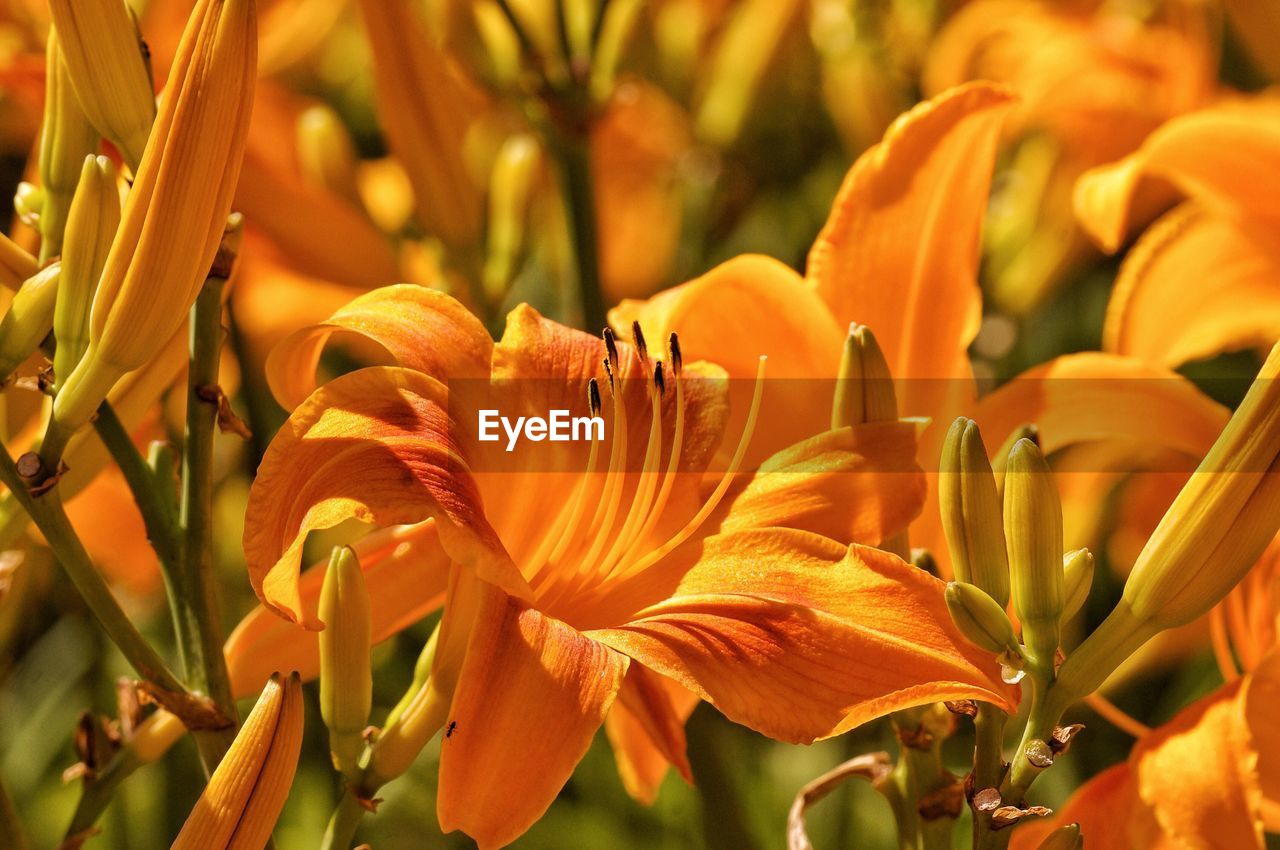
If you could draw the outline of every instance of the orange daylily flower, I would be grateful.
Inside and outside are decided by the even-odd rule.
[[[1074,181],[1086,170],[1129,153],[1164,120],[1204,105],[1214,93],[1218,63],[1203,5],[1169,0],[1146,19],[1121,4],[1073,4],[1019,0],[979,0],[967,4],[946,23],[934,45],[924,75],[925,92],[935,93],[970,79],[998,80],[1011,85],[1023,101],[1013,114],[1007,134],[1016,145],[987,237],[991,297],[1009,311],[1024,312],[1038,304],[1068,272],[1094,255],[1068,212]]]
[[[1075,205],[1081,223],[1105,251],[1118,251],[1136,217],[1134,210],[1153,203],[1169,203],[1170,187],[1185,199],[1157,221],[1137,240],[1121,268],[1108,310],[1103,345],[1109,350],[1170,366],[1236,349],[1269,346],[1280,337],[1280,242],[1273,231],[1280,222],[1276,170],[1280,165],[1280,99],[1268,95],[1246,100],[1233,100],[1172,120],[1156,131],[1137,151],[1122,160],[1084,175],[1076,188]]]
[[[822,430],[830,411],[813,400],[813,382],[835,378],[845,325],[855,321],[875,331],[898,385],[899,406],[905,415],[929,417],[933,422],[921,441],[925,468],[934,470],[946,425],[962,414],[975,419],[993,446],[1024,423],[1037,423],[1046,454],[1089,441],[1114,440],[1132,446],[1157,444],[1188,458],[1201,458],[1227,419],[1224,411],[1176,374],[1131,359],[1096,353],[1068,355],[1033,369],[979,400],[967,350],[977,331],[983,305],[976,279],[979,236],[1001,122],[1014,103],[1006,88],[980,82],[959,87],[922,104],[898,120],[881,143],[860,157],[845,179],[827,223],[811,250],[804,278],[777,260],[739,256],[700,278],[643,301],[624,301],[609,316],[621,333],[633,320],[662,333],[680,326],[682,345],[689,356],[714,356],[733,378],[748,378],[753,365],[735,354],[760,350],[770,355],[771,376],[798,379],[777,390],[796,395],[786,407],[762,413],[766,426],[752,450],[763,453]],[[931,487],[925,510],[912,529],[913,540],[945,564],[946,550]],[[1153,434],[1150,424],[1153,410],[1162,410],[1165,427]]]
[[[1100,773],[1080,788],[1053,818],[1018,827],[1010,846],[1015,850],[1032,850],[1056,825],[1079,822],[1088,847],[1109,850],[1157,850],[1185,846],[1190,839],[1211,847],[1263,848],[1263,831],[1280,831],[1280,726],[1273,707],[1280,694],[1280,647],[1275,640],[1280,609],[1280,543],[1273,543],[1254,570],[1213,612],[1218,658],[1228,682],[1139,739],[1127,761]]]
[[[460,733],[443,750],[439,814],[444,829],[462,828],[486,846],[500,846],[522,833],[548,806],[613,706],[626,709],[609,726],[616,737],[644,731],[650,746],[627,756],[633,782],[655,781],[654,754],[683,768],[684,698],[671,698],[687,689],[734,719],[782,741],[805,742],[839,733],[896,708],[967,694],[1006,705],[1009,693],[990,661],[965,646],[946,615],[941,583],[890,555],[857,544],[881,540],[905,525],[923,500],[923,479],[914,463],[914,424],[890,422],[823,431],[760,462],[744,458],[772,390],[757,381],[752,411],[728,466],[712,465],[728,422],[728,388],[722,368],[706,362],[682,363],[676,342],[664,367],[638,346],[599,340],[517,307],[497,345],[457,301],[407,284],[369,293],[325,324],[287,341],[268,367],[289,404],[313,378],[317,349],[334,330],[363,335],[384,347],[398,366],[367,367],[324,384],[297,407],[267,453],[250,497],[244,544],[252,583],[264,602],[288,620],[319,629],[313,592],[304,596],[297,569],[306,534],[354,517],[382,526],[430,520],[442,555],[430,560],[434,576],[415,579],[434,600],[447,579],[446,619],[434,668]],[[519,443],[515,448],[479,440],[473,424],[482,405],[513,415],[560,409],[583,413],[592,394],[603,400],[607,440],[600,444]],[[532,770],[508,771],[515,741]]]

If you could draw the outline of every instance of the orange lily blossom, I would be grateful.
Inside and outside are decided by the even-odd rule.
[[[1280,646],[1276,640],[1280,601],[1280,544],[1273,543],[1258,565],[1212,613],[1219,664],[1227,683],[1184,709],[1166,723],[1140,737],[1127,760],[1098,774],[1077,790],[1053,818],[1018,827],[1010,845],[1013,850],[1033,850],[1055,826],[1076,822],[1091,850],[1155,850],[1187,846],[1264,848],[1263,832],[1280,830],[1280,727],[1274,707],[1280,694]]]
[[[727,466],[712,466],[728,422],[728,388],[722,368],[705,362],[683,363],[674,337],[664,366],[644,348],[567,329],[522,306],[513,311],[497,345],[460,303],[431,290],[405,285],[373,291],[325,324],[287,340],[267,365],[279,398],[292,406],[313,382],[318,351],[333,331],[357,332],[381,344],[399,366],[366,367],[333,380],[306,396],[268,450],[250,495],[244,543],[252,583],[264,602],[282,616],[313,629],[323,627],[299,582],[299,559],[307,533],[355,517],[383,527],[432,519],[441,554],[422,563],[435,577],[417,576],[432,597],[446,584],[445,616],[431,678],[444,703],[432,718],[432,733],[448,720],[457,731],[443,743],[438,814],[444,830],[462,829],[489,848],[519,836],[549,805],[607,716],[616,717],[614,737],[644,735],[643,757],[658,755],[684,772],[682,690],[708,700],[731,719],[783,741],[808,742],[842,732],[896,708],[968,695],[1008,706],[1010,693],[991,660],[966,647],[948,619],[940,581],[867,544],[903,528],[923,500],[913,422],[885,422],[825,431],[757,463],[745,459],[771,388],[757,380],[750,414]],[[514,449],[476,439],[476,410],[485,404],[511,415],[558,409],[584,413],[590,397],[601,399],[608,438],[602,443],[518,443]]]
[[[1104,250],[1114,253],[1121,247],[1138,210],[1156,203],[1170,204],[1170,185],[1182,200],[1146,230],[1131,249],[1120,270],[1105,319],[1104,346],[1109,350],[1173,367],[1230,350],[1269,346],[1280,337],[1280,242],[1274,231],[1280,220],[1277,170],[1280,166],[1280,100],[1271,94],[1236,99],[1171,120],[1155,131],[1138,150],[1123,160],[1087,173],[1078,183],[1074,204],[1082,224]]]
[[[1187,459],[1201,458],[1226,421],[1226,412],[1173,372],[1133,359],[1095,352],[1063,356],[1026,372],[979,400],[967,349],[978,329],[983,303],[976,279],[979,237],[1001,123],[1014,101],[1006,87],[973,82],[948,91],[906,113],[850,170],[809,256],[805,277],[769,257],[745,256],[728,261],[702,277],[643,301],[625,301],[609,314],[620,333],[633,321],[661,333],[680,326],[684,351],[692,357],[714,356],[733,378],[748,378],[753,366],[740,352],[767,352],[772,377],[796,379],[780,390],[796,393],[793,402],[762,413],[769,425],[751,448],[762,455],[823,429],[829,411],[813,402],[814,381],[836,376],[845,326],[854,321],[875,331],[896,381],[901,413],[933,420],[921,440],[922,464],[935,471],[945,427],[960,414],[976,419],[992,446],[1026,423],[1037,423],[1046,454],[1074,445],[1108,440],[1120,445],[1159,446]],[[912,542],[930,549],[946,573],[946,551],[932,486],[923,513],[912,526]],[[1077,482],[1063,495],[1081,494],[1066,510],[1097,510],[1093,491]],[[1096,478],[1097,472],[1061,476]],[[1131,455],[1116,459],[1132,468]]]

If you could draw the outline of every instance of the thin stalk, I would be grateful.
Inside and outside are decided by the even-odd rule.
[[[222,331],[222,290],[226,278],[210,274],[191,311],[186,424],[182,460],[180,523],[182,534],[181,558],[173,576],[176,600],[172,611],[185,672],[191,687],[207,695],[228,718],[235,719],[235,709],[223,652],[224,635],[218,610],[213,558],[213,442],[217,424],[217,402],[208,400],[217,383]],[[200,753],[211,771],[234,738],[234,727],[226,729],[214,740],[202,735]]]
[[[975,734],[975,749],[973,773],[973,789],[979,791],[988,788],[998,788],[1003,779],[1006,767],[1003,754],[1004,734],[1007,716],[1003,711],[987,703],[978,703],[978,715],[974,718]],[[985,836],[990,835],[990,813],[975,811],[973,813],[973,840],[975,848],[980,848]]]
[[[118,752],[104,768],[98,771],[91,780],[86,780],[81,797],[65,834],[68,839],[93,828],[99,818],[113,800],[115,792],[124,781],[144,764],[129,747]]]
[[[15,803],[9,793],[6,785],[0,780],[0,846],[14,850],[28,850],[29,846]]]
[[[365,810],[351,788],[347,786],[339,803],[331,817],[322,840],[321,850],[350,850]]]
[[[149,541],[163,565],[170,571],[178,563],[181,547],[175,501],[171,494],[167,499],[162,487],[168,486],[166,482],[158,481],[153,471],[137,448],[127,430],[109,403],[103,402],[99,407],[94,423],[95,430],[107,448],[124,476],[144,521]]]
[[[104,630],[141,677],[168,691],[180,694],[186,690],[152,646],[145,640],[121,608],[101,575],[94,566],[66,515],[55,488],[37,497],[32,497],[18,472],[16,465],[7,452],[0,452],[0,479],[17,497],[38,527],[79,593]]]
[[[274,398],[259,366],[255,363],[248,343],[237,321],[234,300],[228,300],[227,313],[230,346],[240,370],[240,395],[246,407],[252,437],[250,441],[252,452],[250,471],[254,470],[260,465],[272,436],[286,419],[287,415]]]
[[[561,139],[553,148],[558,152],[561,173],[570,221],[570,235],[576,263],[582,319],[585,329],[594,332],[605,326],[606,314],[600,279],[597,212],[595,203],[589,143],[585,131],[572,138]]]

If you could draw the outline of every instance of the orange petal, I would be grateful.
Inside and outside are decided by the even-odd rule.
[[[605,729],[613,748],[624,787],[632,797],[647,805],[652,805],[669,768],[674,765],[687,782],[693,781],[686,753],[684,723],[699,701],[697,697],[676,683],[649,671],[641,665],[632,663],[618,696],[605,721]]]
[[[1028,819],[1013,829],[1009,850],[1037,850],[1042,842],[1053,830],[1071,823],[1079,824],[1088,850],[1174,850],[1173,846],[1164,847],[1157,836],[1154,841],[1135,840],[1139,832],[1134,823],[1151,817],[1137,796],[1136,780],[1128,763],[1120,763],[1098,774],[1076,790],[1067,803],[1051,817]]]
[[[1227,422],[1228,411],[1198,390],[1190,381],[1170,371],[1130,358],[1093,352],[1062,356],[1025,372],[979,402],[974,413],[988,446],[999,446],[1014,429],[1029,422],[1038,425],[1046,453],[1080,442],[1114,439],[1128,440],[1140,445],[1156,444],[1198,459],[1203,456]]]
[[[630,336],[630,323],[638,321],[649,339],[665,339],[675,331],[687,361],[705,359],[723,367],[746,396],[740,404],[735,392],[730,433],[737,433],[743,420],[760,355],[768,355],[767,372],[770,382],[749,455],[748,466],[789,445],[827,429],[830,422],[830,384],[826,382],[836,376],[845,334],[822,301],[788,265],[764,256],[742,255],[723,263],[697,279],[665,291],[646,301],[626,300],[610,312],[610,323],[625,336]],[[824,403],[814,404],[814,395],[826,391]]]
[[[439,608],[443,601],[450,563],[440,544],[433,520],[414,526],[393,527],[374,532],[353,545],[363,570],[370,599],[373,644],[380,643]],[[224,650],[234,695],[238,698],[252,694],[262,681],[276,670],[296,670],[305,682],[318,677],[320,668],[319,641],[316,632],[304,631],[263,605],[258,606],[242,619],[227,639]],[[319,595],[328,563],[327,557],[301,574],[298,590],[305,620],[316,621]]]
[[[1077,184],[1074,202],[1077,217],[1090,236],[1106,251],[1115,252],[1123,242],[1140,192],[1160,181],[1168,182],[1212,212],[1259,217],[1273,226],[1280,222],[1280,196],[1270,189],[1280,165],[1280,103],[1271,97],[1231,102],[1172,119],[1150,135],[1139,150],[1119,162],[1086,173]]]
[[[1262,795],[1261,812],[1266,829],[1270,832],[1280,831],[1280,717],[1275,710],[1280,701],[1280,652],[1273,649],[1251,673],[1244,698],[1245,714],[1252,745],[1257,754],[1257,767],[1260,790]]]
[[[546,811],[587,749],[621,687],[629,659],[503,594],[489,594],[479,611],[451,709],[448,733],[442,743],[437,811],[443,831],[464,830],[483,850],[505,846],[520,836]]]
[[[395,364],[420,371],[442,381],[488,377],[493,344],[487,330],[461,303],[444,294],[422,286],[404,284],[379,288],[358,297],[335,312],[328,320],[296,331],[276,347],[267,359],[267,378],[277,399],[287,410],[298,406],[316,386],[316,369],[325,346],[334,334],[343,332],[361,335],[384,348]]]
[[[724,515],[721,531],[777,526],[812,531],[838,541],[877,544],[904,529],[919,512],[925,497],[925,478],[916,461],[917,425],[907,422],[881,422],[828,431],[790,447],[765,461],[721,510]]]
[[[963,85],[908,111],[889,129],[881,143],[865,152],[847,174],[826,224],[808,256],[807,278],[842,324],[855,321],[869,326],[876,334],[895,379],[969,378],[967,347],[977,333],[982,301],[976,280],[980,232],[1001,125],[1014,100],[1008,88],[984,83]],[[908,398],[901,409],[909,415],[933,412],[936,404],[917,409]],[[942,387],[951,393],[965,389],[964,380]]]
[[[721,535],[704,540],[688,569],[667,571],[670,598],[638,612],[626,625],[586,633],[683,685],[713,704],[732,720],[782,741],[804,743],[839,733],[900,708],[947,699],[975,698],[1011,707],[1013,690],[1000,683],[994,659],[981,657],[956,631],[944,606],[942,582],[888,554],[864,547],[847,547],[814,534],[782,529],[764,529]],[[663,590],[660,566],[646,588],[633,587],[634,596]]]
[[[1130,758],[1141,799],[1154,811],[1158,822],[1169,835],[1189,845],[1238,850],[1263,847],[1263,834],[1258,812],[1260,797],[1256,767],[1257,756],[1250,743],[1245,717],[1246,694],[1241,680],[1227,685],[1183,710],[1170,721],[1139,742]]]
[[[1167,214],[1145,232],[1127,255],[1118,275],[1108,308],[1103,345],[1108,350],[1173,367],[1230,350],[1267,345],[1280,338],[1280,248],[1273,234],[1246,220],[1217,215],[1188,202]]]
[[[447,390],[439,381],[414,371],[397,367],[369,367],[343,376],[318,389],[304,404],[298,407],[270,445],[251,489],[243,543],[251,581],[260,599],[279,614],[312,629],[321,625],[303,609],[298,580],[302,547],[309,531],[330,528],[351,517],[381,526],[417,523],[434,516],[442,544],[454,560],[477,570],[479,576],[522,596],[529,590],[485,517],[459,438],[463,432],[450,416]]]

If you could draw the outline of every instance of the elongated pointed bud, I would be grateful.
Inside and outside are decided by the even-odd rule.
[[[37,348],[52,328],[55,303],[61,269],[61,265],[56,263],[42,270],[25,282],[13,298],[0,324],[0,380],[7,379]]]
[[[1023,438],[1015,444],[1008,457],[1004,496],[1004,520],[1014,606],[1022,625],[1024,643],[1029,647],[1036,662],[1042,665],[1052,664],[1059,640],[1059,621],[1063,606],[1063,537],[1061,504],[1053,476],[1038,446],[1029,440]]]
[[[1032,424],[1025,424],[1012,431],[993,457],[992,467],[995,477],[998,494],[1003,502],[1005,471],[1009,455],[1017,442],[1023,439],[1027,439],[1039,446],[1040,438],[1038,427]]]
[[[996,655],[1019,652],[1019,644],[1010,621],[1003,607],[998,604],[982,589],[974,585],[962,582],[950,582],[945,591],[945,600],[953,621],[964,636],[974,644]]]
[[[428,232],[453,246],[470,244],[481,230],[483,204],[480,186],[471,176],[464,150],[467,135],[477,111],[476,95],[465,87],[450,66],[447,55],[424,26],[413,3],[363,0],[359,4],[372,50],[378,114],[392,152],[401,160],[413,185],[419,221]]]
[[[414,695],[427,683],[433,667],[440,634],[440,624],[438,622],[416,660],[412,682],[401,699],[391,710],[388,714],[383,728],[388,728],[394,726],[407,707],[412,703]]]
[[[77,189],[70,209],[53,327],[56,340],[54,374],[60,382],[70,375],[88,347],[90,313],[95,291],[120,220],[120,208],[116,169],[107,157],[88,156],[84,159]]]
[[[1121,600],[1105,621],[1068,657],[1059,674],[1066,677],[1062,690],[1079,698],[1095,690],[1120,663],[1156,633],[1191,622],[1219,603],[1251,568],[1280,528],[1280,347],[1273,348],[1248,393],[1195,472],[1172,503],[1140,554],[1125,584]]]
[[[154,130],[123,211],[121,223],[106,262],[92,307],[89,349],[57,395],[54,417],[65,430],[85,423],[110,388],[122,375],[146,362],[167,342],[186,316],[208,274],[225,231],[244,150],[256,76],[256,0],[201,0],[193,11],[182,38]]]
[[[269,681],[227,753],[217,767],[171,848],[177,850],[258,850],[264,846],[281,812],[296,770],[303,732],[303,700],[300,681],[296,673],[286,678],[277,673]]]
[[[315,105],[306,109],[298,119],[298,156],[302,172],[313,183],[348,200],[358,206],[360,201],[357,179],[357,158],[351,137],[341,119],[333,109],[325,105]]]
[[[982,589],[1002,608],[1007,605],[1009,596],[1009,569],[1001,503],[992,469],[976,423],[968,418],[956,418],[949,430],[943,446],[939,480],[939,505],[954,572],[958,581],[971,583]]]
[[[320,703],[322,716],[329,731],[330,748],[335,768],[346,775],[354,776],[364,747],[363,732],[367,725],[372,702],[370,601],[363,573],[354,551],[347,546],[334,549],[322,587],[319,604],[319,615],[327,626],[319,635],[320,665]]]
[[[39,152],[39,172],[45,195],[39,220],[41,260],[46,260],[61,253],[64,229],[85,158],[93,153],[97,146],[98,134],[86,116],[75,93],[60,47],[56,29],[51,29],[47,41],[46,64],[46,91]]]
[[[130,168],[136,171],[142,158],[156,112],[152,85],[137,31],[128,8],[122,0],[49,0],[50,13],[61,42],[64,61],[84,113],[101,134],[115,145]]]
[[[1038,850],[1081,850],[1085,847],[1079,824],[1070,824],[1054,831],[1040,843]]]
[[[531,195],[540,170],[541,156],[537,141],[529,134],[519,134],[508,138],[504,143],[494,164],[490,185],[488,223],[488,244],[483,276],[485,293],[491,304],[500,306],[516,273],[525,240]]]
[[[834,394],[832,413],[832,427],[837,428],[863,423],[897,420],[898,408],[892,377],[886,360],[871,329],[855,323],[850,326],[843,351]]]
[[[1091,589],[1095,568],[1095,560],[1088,549],[1082,548],[1065,553],[1063,563],[1063,609],[1060,621],[1065,624],[1077,615],[1087,600]]]

